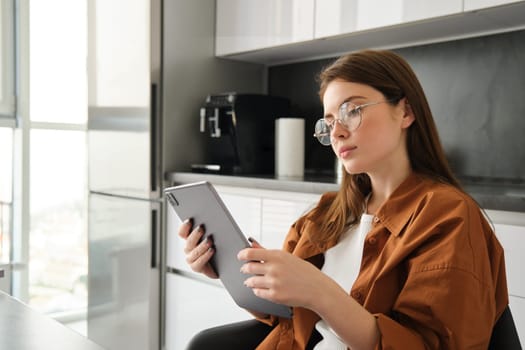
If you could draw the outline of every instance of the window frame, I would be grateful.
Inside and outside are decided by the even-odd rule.
[[[16,8],[14,0],[2,0],[0,3],[1,28],[0,29],[0,54],[2,55],[0,63],[0,82],[1,86],[0,95],[0,126],[15,127],[16,125],[15,121],[16,101],[15,94],[16,88],[15,84],[16,58],[16,32],[15,28],[16,22],[15,15]]]

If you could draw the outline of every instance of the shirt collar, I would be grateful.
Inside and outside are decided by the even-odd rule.
[[[425,184],[425,181],[422,175],[415,173],[411,173],[394,191],[389,198],[379,209],[376,216],[381,223],[395,236],[398,236],[412,216],[416,209],[416,205],[421,195],[422,188]]]

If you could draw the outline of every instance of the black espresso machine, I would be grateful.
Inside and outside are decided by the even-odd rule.
[[[260,94],[222,93],[207,96],[205,104],[200,110],[200,132],[207,134],[205,148],[205,164],[192,164],[192,171],[225,174],[274,174],[275,134],[275,122],[276,118],[289,115],[290,103],[286,98]]]

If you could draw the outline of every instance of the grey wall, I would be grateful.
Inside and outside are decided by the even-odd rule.
[[[408,60],[418,75],[429,100],[444,146],[453,167],[459,176],[525,183],[525,30],[509,33],[395,50]],[[335,158],[328,148],[324,149],[311,137],[315,120],[323,113],[317,94],[316,74],[333,59],[270,67],[269,73],[269,93],[289,97],[294,105],[294,114],[301,115],[307,118],[306,168],[311,169],[331,170]]]

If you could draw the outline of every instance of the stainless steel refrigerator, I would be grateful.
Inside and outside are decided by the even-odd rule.
[[[118,0],[97,0],[88,2],[88,89],[89,93],[88,128],[88,177],[89,181],[88,224],[88,252],[89,257],[87,330],[89,338],[107,349],[158,350],[161,345],[161,275],[162,198],[161,193],[162,169],[161,105],[160,52],[160,31],[151,30],[151,25],[159,23],[160,9],[158,1],[140,0],[131,2]]]
[[[260,65],[214,58],[215,0],[190,1],[186,0],[93,0],[88,2],[88,90],[89,94],[88,143],[89,198],[88,209],[88,244],[89,256],[87,329],[89,338],[110,350],[158,350],[164,347],[164,332],[178,332],[164,329],[165,300],[164,273],[165,236],[174,232],[165,232],[163,188],[171,184],[162,181],[166,172],[191,170],[191,163],[200,163],[204,160],[205,136],[199,132],[200,110],[208,94],[229,91],[263,93],[266,68]]]

